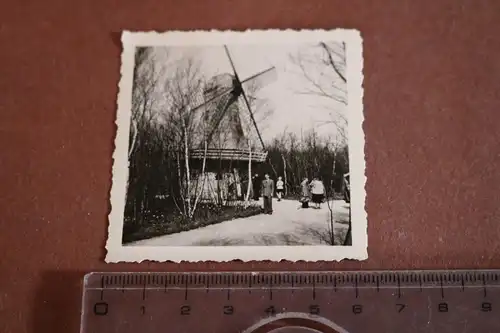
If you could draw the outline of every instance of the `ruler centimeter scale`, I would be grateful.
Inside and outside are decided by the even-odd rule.
[[[364,271],[342,272],[227,272],[205,273],[90,273],[84,277],[81,333],[138,333],[182,332],[253,333],[320,332],[324,333],[399,332],[470,332],[479,333],[500,332],[500,270],[475,270],[471,271]]]

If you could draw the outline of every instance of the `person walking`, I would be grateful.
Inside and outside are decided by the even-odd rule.
[[[284,183],[281,176],[279,176],[277,181],[276,184],[276,192],[278,200],[277,200],[278,202],[282,200],[281,199],[283,195],[284,187]]]
[[[272,200],[274,192],[274,181],[270,178],[268,174],[265,174],[265,178],[262,182],[262,193],[264,204],[264,213],[267,214],[272,214],[273,212],[272,204]]]
[[[318,177],[314,177],[310,184],[312,196],[312,202],[316,204],[316,208],[320,209],[325,196],[325,187],[323,183]]]
[[[301,183],[301,196],[300,201],[302,205],[302,208],[307,208],[309,207],[310,195],[308,180],[307,176],[306,178],[305,176],[303,180]]]

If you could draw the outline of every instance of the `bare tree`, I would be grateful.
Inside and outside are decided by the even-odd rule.
[[[287,161],[284,153],[285,149],[286,141],[285,142],[286,127],[282,135],[280,144],[282,152],[281,153],[281,158],[283,163],[284,183],[284,195],[287,196],[288,194],[288,179],[287,170],[288,166],[287,165]]]
[[[129,159],[141,138],[140,134],[148,133],[144,129],[150,125],[152,120],[155,116],[155,105],[158,101],[155,91],[158,87],[158,83],[164,71],[163,66],[158,66],[151,48],[138,48],[135,55],[134,78],[133,87],[132,106],[131,125],[132,139],[129,148]]]
[[[346,46],[345,42],[322,42],[307,47],[296,54],[290,56],[291,62],[295,64],[299,71],[299,74],[304,78],[308,85],[297,93],[317,96],[329,102],[326,109],[329,114],[329,119],[325,119],[322,123],[335,125],[338,131],[342,136],[343,141],[347,142],[347,118],[344,112],[345,107],[348,103],[347,95],[346,56]]]
[[[126,184],[126,202],[133,205],[133,224],[141,224],[144,216],[143,212],[147,209],[147,199],[149,183],[149,175],[146,170],[150,166],[143,160],[148,160],[154,153],[151,148],[155,146],[155,140],[161,140],[162,138],[154,135],[157,128],[153,120],[155,116],[155,110],[159,101],[155,92],[159,80],[163,69],[157,65],[151,48],[138,48],[136,51],[134,68],[131,116],[130,135],[128,155],[129,169],[129,177]],[[134,184],[132,190],[130,188],[132,180]],[[130,196],[131,191],[134,195]]]
[[[330,238],[332,241],[331,245],[335,245],[335,239],[334,235],[335,231],[334,224],[335,226],[335,219],[333,206],[334,204],[334,194],[335,194],[333,186],[333,182],[336,177],[336,166],[338,150],[341,148],[339,144],[340,141],[337,138],[333,140],[329,140],[329,142],[333,142],[333,146],[332,148],[333,152],[332,173],[332,178],[330,182],[327,187],[326,195],[326,199],[327,205],[329,212],[329,226],[328,230],[330,234]],[[341,134],[337,133],[337,137]]]
[[[163,90],[166,103],[167,112],[166,116],[170,134],[173,141],[173,147],[177,147],[176,155],[177,167],[177,173],[182,204],[182,208],[178,204],[174,195],[174,202],[180,210],[181,214],[190,219],[193,217],[201,194],[197,190],[194,198],[192,197],[193,187],[191,176],[192,172],[190,163],[191,157],[190,153],[193,146],[195,137],[199,137],[198,128],[200,125],[195,113],[201,110],[194,110],[193,106],[199,102],[199,95],[202,90],[204,81],[200,73],[199,65],[193,58],[186,58],[185,61],[176,63],[176,67],[165,81]],[[202,138],[205,148],[205,153],[202,159],[202,177],[205,170],[206,160],[206,151],[207,147],[205,135],[203,131]]]
[[[200,175],[202,178],[201,185],[199,183],[199,177],[198,177],[196,185],[195,199],[190,217],[191,218],[193,217],[196,210],[198,204],[203,193],[206,181],[206,171],[205,173],[207,159],[208,143],[206,133],[206,125],[204,119],[206,118],[203,116],[202,126],[203,144],[203,150],[204,148],[202,159],[202,166]],[[202,187],[200,191],[200,186]]]
[[[346,46],[345,42],[321,42],[308,48],[303,51],[290,56],[293,63],[299,68],[299,72],[308,84],[308,87],[298,93],[318,96],[332,102],[328,108],[329,118],[321,122],[321,125],[334,124],[337,130],[337,134],[333,142],[333,146],[334,155],[332,169],[332,179],[336,179],[335,170],[337,158],[337,153],[342,146],[347,146],[348,141],[347,130],[348,121],[346,116],[343,111],[348,103],[347,81],[346,68],[347,64],[346,57]],[[329,230],[333,240],[334,226],[334,219],[333,208],[328,197],[327,202],[330,213],[330,223]],[[339,105],[342,111],[338,111],[335,105]],[[349,232],[351,227],[351,222],[349,217]],[[347,236],[350,237],[350,231]]]
[[[321,42],[316,45],[310,46],[294,55],[290,55],[291,60],[299,69],[301,75],[309,82],[309,87],[299,92],[305,94],[310,94],[330,99],[337,102],[347,105],[346,52],[346,46],[344,42],[333,42],[329,43]]]

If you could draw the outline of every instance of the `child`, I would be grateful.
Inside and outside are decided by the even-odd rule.
[[[278,198],[278,202],[281,201],[282,195],[283,195],[284,187],[284,183],[281,176],[277,178],[279,179],[278,180],[276,184],[276,193]]]

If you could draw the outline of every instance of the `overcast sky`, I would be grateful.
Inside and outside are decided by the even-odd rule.
[[[297,93],[311,88],[301,73],[299,68],[291,61],[290,55],[295,55],[299,52],[317,52],[319,57],[319,49],[305,44],[284,44],[280,45],[229,45],[228,47],[238,74],[242,80],[273,66],[276,66],[277,79],[260,89],[257,94],[257,98],[265,98],[268,102],[268,107],[273,108],[273,114],[259,128],[264,140],[267,141],[282,133],[285,129],[297,133],[316,127],[321,134],[328,135],[335,135],[335,127],[331,125],[317,127],[320,122],[329,119],[328,108],[343,112],[343,106],[339,103],[316,96],[301,94]],[[199,62],[201,73],[208,79],[215,75],[225,73],[232,73],[231,65],[222,45],[208,47],[185,47],[155,48],[155,57],[160,63],[177,64],[182,64],[184,59],[190,57]]]

